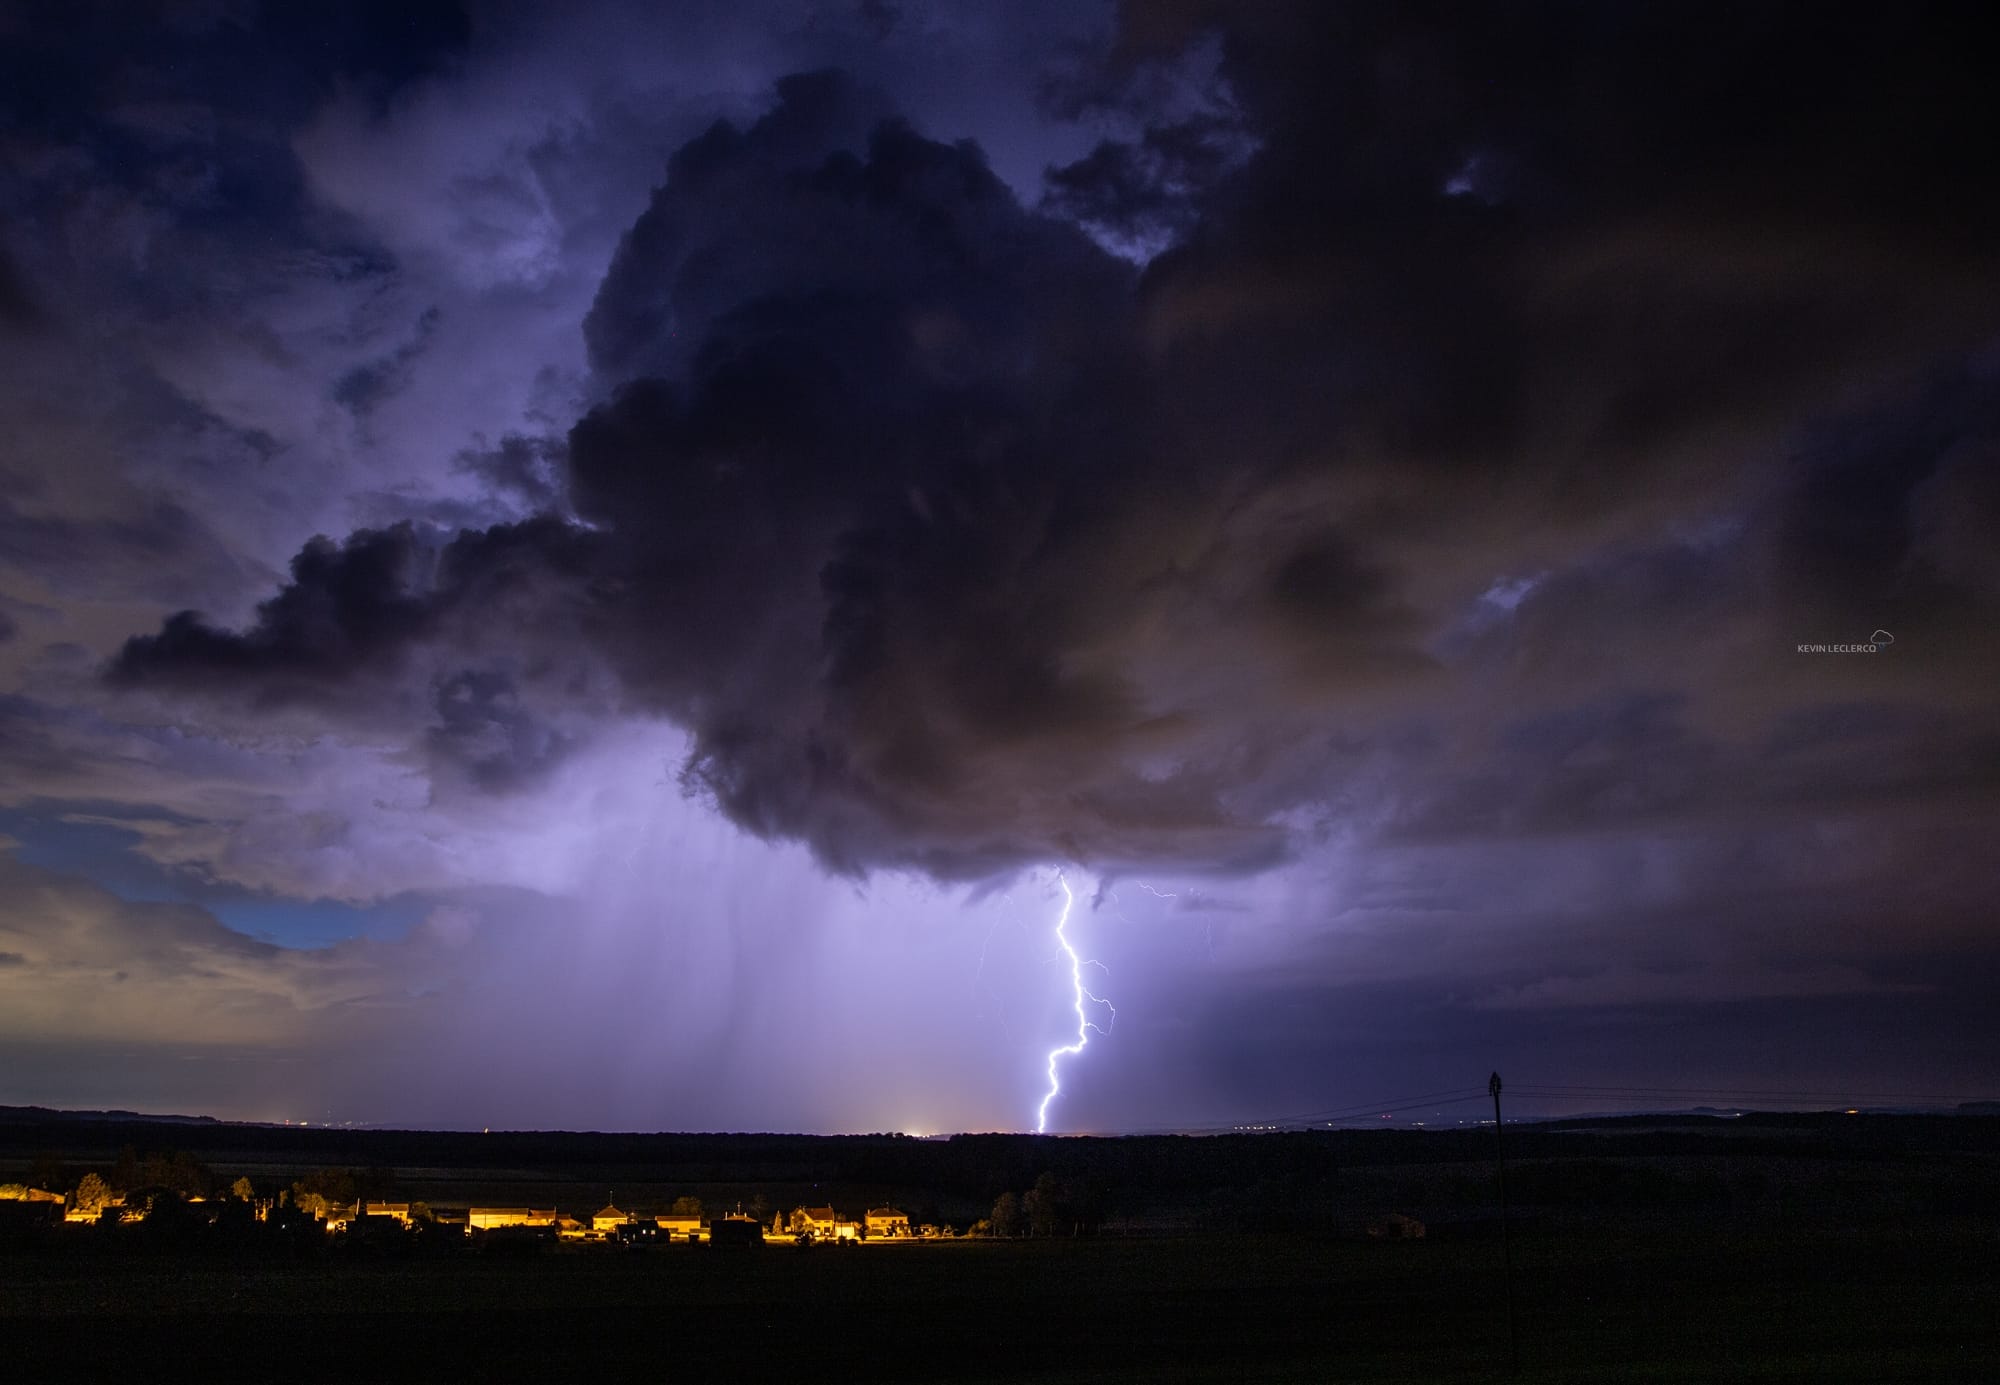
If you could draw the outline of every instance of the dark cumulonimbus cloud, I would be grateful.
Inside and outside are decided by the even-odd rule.
[[[1991,401],[2000,201],[1960,118],[1981,106],[1986,80],[1913,18],[1893,44],[1832,18],[1708,29],[1691,13],[1456,13],[1448,26],[1387,10],[1260,7],[1129,34],[1133,54],[1221,29],[1222,76],[1236,93],[1241,129],[1185,117],[1055,172],[1041,208],[1029,208],[989,168],[979,148],[932,138],[835,72],[796,75],[761,120],[719,125],[683,146],[629,231],[584,323],[595,400],[560,448],[522,443],[472,463],[547,510],[540,519],[450,536],[404,527],[315,542],[294,562],[291,582],[240,632],[177,615],[118,655],[113,682],[392,723],[476,788],[503,792],[559,760],[587,731],[562,719],[617,708],[666,715],[693,735],[681,782],[764,836],[805,840],[830,868],[978,877],[1037,858],[1248,871],[1283,857],[1292,833],[1341,810],[1396,814],[1378,758],[1505,794],[1476,763],[1440,769],[1425,713],[1455,709],[1464,751],[1508,706],[1556,719],[1646,689],[1720,745],[1742,730],[1729,719],[1795,713],[1737,694],[1758,669],[1619,662],[1617,634],[1593,625],[1590,575],[1650,563],[1654,581],[1619,617],[1674,628],[1674,607],[1730,573],[1714,632],[1777,652],[1806,622],[1890,618],[1821,599],[1851,557],[1958,630],[1992,613],[1991,566],[1956,508],[1994,497],[1967,459],[1993,435],[1976,402],[1920,458],[1846,446],[1843,472],[1811,432],[1941,389]],[[1866,695],[1923,703],[1938,672],[1914,654]],[[1091,238],[1179,239],[1141,269]],[[1580,665],[1582,641],[1608,638],[1560,696],[1543,685],[1549,661]]]

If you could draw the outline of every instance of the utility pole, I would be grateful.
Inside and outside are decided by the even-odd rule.
[[[1502,1090],[1502,1080],[1497,1071],[1490,1075],[1489,1086],[1495,1109],[1496,1165],[1501,1217],[1501,1236],[1505,1281],[1510,1355],[1510,1372],[1518,1374],[1520,1367],[1520,1357],[1513,1288],[1513,1273],[1509,1235],[1500,1095]]]

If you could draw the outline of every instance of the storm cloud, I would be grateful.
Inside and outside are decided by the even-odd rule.
[[[252,700],[321,694],[425,643],[506,642],[552,667],[613,669],[621,697],[695,733],[682,782],[758,835],[805,840],[836,871],[903,866],[968,879],[1055,857],[1113,871],[1162,862],[1239,871],[1281,860],[1297,817],[1357,806],[1331,742],[1380,741],[1415,715],[1457,716],[1470,687],[1543,718],[1579,715],[1536,698],[1536,665],[1589,638],[1592,575],[1624,564],[1616,620],[1666,643],[1708,583],[1731,591],[1708,628],[1764,645],[1739,667],[1654,683],[1608,650],[1564,694],[1579,710],[1643,693],[1699,719],[1831,621],[1898,625],[1960,652],[1909,652],[1877,697],[1924,702],[1923,665],[1972,659],[1991,591],[1947,521],[1904,514],[1919,484],[1968,487],[1993,383],[1978,354],[1994,318],[1993,199],[1970,167],[1911,188],[1901,150],[1934,134],[1938,161],[1977,74],[1934,70],[1834,25],[1799,52],[1785,31],[1752,22],[1697,46],[1698,20],[1595,22],[1567,35],[1563,73],[1538,71],[1538,41],[1575,15],[1427,23],[1379,14],[1263,11],[1220,21],[1223,77],[1258,143],[1232,172],[1180,123],[1055,171],[1045,211],[1024,207],[974,147],[921,136],[864,85],[831,71],[785,78],[761,119],[716,125],[675,152],[649,207],[625,235],[584,324],[596,402],[568,434],[563,496],[574,518],[426,541],[409,530],[307,549],[289,586],[242,635],[183,616],[125,648],[112,673],[126,683],[203,682]],[[1181,200],[1182,240],[1139,271],[1057,213],[1130,220],[1135,179]],[[1828,459],[1810,429],[1853,430],[1944,391],[1957,401],[1917,456]],[[490,723],[483,783],[511,783],[492,757],[547,758],[561,740]],[[512,619],[462,619],[469,588],[518,584],[519,564],[537,571]],[[439,573],[385,569],[426,545]],[[434,747],[465,732],[434,721]]]

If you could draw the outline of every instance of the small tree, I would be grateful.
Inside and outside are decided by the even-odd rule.
[[[78,1184],[73,1196],[74,1206],[79,1210],[93,1214],[99,1213],[110,1200],[110,1190],[106,1182],[98,1173],[86,1173]]]
[[[996,1236],[1011,1237],[1019,1236],[1026,1228],[1027,1222],[1021,1198],[1011,1190],[1003,1193],[996,1201],[990,1217],[993,1232]]]
[[[230,1190],[232,1196],[238,1200],[246,1203],[255,1201],[255,1193],[254,1186],[248,1176],[239,1176],[232,1184]]]
[[[699,1218],[703,1216],[703,1204],[699,1198],[691,1196],[683,1196],[675,1199],[671,1206],[670,1215],[680,1217],[688,1216]]]
[[[312,1217],[325,1218],[330,1211],[351,1206],[356,1198],[355,1180],[348,1169],[326,1168],[313,1171],[293,1184],[293,1203]]]
[[[1038,1236],[1050,1236],[1066,1229],[1068,1218],[1067,1193],[1061,1181],[1051,1172],[1045,1172],[1038,1177],[1034,1186],[1022,1200],[1022,1207],[1032,1233]]]

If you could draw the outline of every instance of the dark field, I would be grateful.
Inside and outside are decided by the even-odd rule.
[[[234,1265],[13,1259],[0,1265],[8,1356],[22,1369],[12,1379],[147,1378],[162,1361],[279,1379],[468,1378],[499,1374],[545,1378],[780,1379],[821,1375],[902,1380],[1464,1380],[1493,1377],[1507,1350],[1496,1244],[1324,1242],[1293,1237],[1203,1236],[719,1253],[699,1246],[644,1253]],[[1534,1235],[1515,1247],[1525,1377],[1538,1380],[1850,1380],[1991,1378],[2000,1353],[1993,1232],[1964,1226],[1914,1225],[1851,1235],[1664,1230],[1597,1241]]]
[[[848,1378],[916,1381],[1473,1380],[1505,1377],[1507,1343],[1502,1253],[1478,1142],[1465,1138],[1379,1139],[1373,1133],[1302,1143],[1035,1141],[965,1150],[893,1147],[891,1160],[934,1161],[940,1184],[973,1176],[1000,1152],[1036,1164],[1150,1168],[1148,1178],[1111,1190],[1112,1211],[1096,1236],[728,1251],[704,1246],[386,1253],[331,1247],[292,1257],[126,1248],[84,1233],[0,1256],[0,1323],[9,1380],[194,1378],[687,1380]],[[1512,1251],[1524,1380],[2000,1380],[2000,1235],[1990,1123],[1964,1123],[1735,1126],[1714,1135],[1615,1130],[1523,1133]],[[561,1186],[575,1173],[525,1160],[508,1147],[506,1168],[460,1170],[462,1181]],[[1423,1240],[1373,1240],[1360,1233],[1371,1212],[1395,1208],[1426,1219]],[[1239,1160],[1267,1176],[1255,1186],[1188,1186],[1187,1161],[1210,1177]],[[812,1173],[851,1175],[854,1155],[881,1173],[879,1148],[844,1145]],[[839,1178],[829,1184],[761,1184],[784,1206],[790,1190],[862,1188]],[[1144,1231],[1190,1215],[1207,1230],[1176,1234]],[[564,1204],[584,1211],[596,1193],[578,1180]],[[1279,1210],[1290,1229],[1244,1231]],[[619,1172],[644,1172],[621,1145]]]

